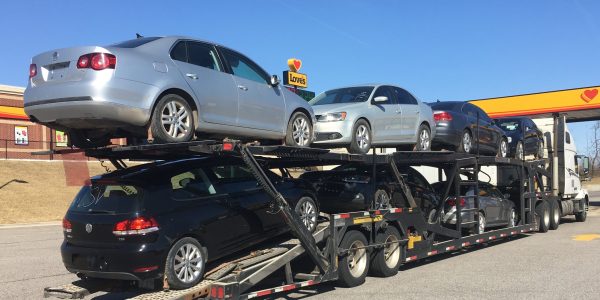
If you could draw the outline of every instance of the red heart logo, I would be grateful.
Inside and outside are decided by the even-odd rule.
[[[598,90],[596,89],[592,89],[590,90],[585,90],[580,96],[581,99],[587,103],[588,103],[594,99],[597,95],[598,94]]]
[[[296,70],[297,71],[299,71],[300,67],[301,69],[302,62],[299,60],[294,60],[293,63]]]

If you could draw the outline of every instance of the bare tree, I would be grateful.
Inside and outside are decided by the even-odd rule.
[[[588,152],[590,159],[590,177],[594,177],[594,169],[600,167],[600,121],[595,121],[591,127],[592,131],[592,134],[589,141]]]

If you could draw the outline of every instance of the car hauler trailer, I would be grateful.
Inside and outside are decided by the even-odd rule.
[[[118,169],[126,168],[125,160],[172,160],[198,156],[209,156],[214,159],[232,155],[241,157],[264,189],[272,198],[274,211],[278,212],[289,227],[294,238],[249,251],[240,257],[234,257],[208,270],[204,279],[196,286],[186,290],[165,290],[150,292],[138,292],[132,299],[249,299],[297,289],[330,281],[350,287],[362,284],[368,273],[383,277],[395,275],[402,264],[475,245],[534,231],[546,231],[549,225],[549,201],[557,201],[544,185],[551,175],[544,168],[544,161],[527,162],[511,159],[445,152],[398,152],[382,155],[365,155],[334,153],[324,149],[247,145],[234,142],[197,141],[185,143],[131,146],[86,150],[87,156],[110,161]],[[393,172],[399,192],[392,194],[395,203],[406,203],[400,207],[329,215],[327,220],[321,223],[314,234],[310,234],[265,173],[263,169],[333,165],[342,165],[349,163],[367,164],[373,167],[373,178],[378,167],[389,166]],[[467,234],[463,229],[470,225],[479,226],[479,220],[468,222],[462,220],[462,212],[478,212],[479,169],[487,164],[513,170],[512,182],[499,182],[513,189],[512,200],[517,204],[519,219],[514,227],[492,230],[479,234]],[[440,177],[447,178],[441,199],[437,204],[437,214],[442,211],[445,199],[453,192],[460,196],[460,186],[471,186],[476,192],[472,195],[476,207],[468,209],[457,205],[457,221],[455,226],[448,227],[425,217],[399,171],[398,166],[415,166],[420,165],[438,167]],[[56,287],[49,287],[44,290],[45,297],[80,298],[98,291],[115,291],[115,283],[108,281],[84,280]],[[293,272],[292,267],[301,256],[307,256],[315,267],[306,272]],[[266,277],[279,275],[283,270],[284,285],[272,287],[261,284]],[[470,174],[469,179],[464,179],[464,174]]]

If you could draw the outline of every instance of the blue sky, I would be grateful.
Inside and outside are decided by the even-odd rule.
[[[238,1],[27,1],[4,1],[0,29],[4,44],[0,48],[0,84],[26,86],[30,56],[50,49],[80,45],[104,45],[134,37],[136,32],[149,36],[179,34],[192,36],[221,43],[247,54],[270,72],[281,76],[288,58],[295,57],[303,60],[302,72],[309,75],[309,90],[317,92],[343,85],[368,82],[388,82],[403,86],[425,101],[444,100],[464,100],[600,85],[600,22],[596,20],[600,7],[600,1],[589,0],[469,1],[278,1],[274,0]],[[580,150],[585,149],[590,123],[569,124]]]

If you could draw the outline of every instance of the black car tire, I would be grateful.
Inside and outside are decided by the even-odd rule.
[[[551,230],[555,230],[559,228],[560,222],[560,209],[558,201],[552,200],[550,202],[550,223],[549,227]]]
[[[291,117],[288,123],[286,132],[285,143],[287,146],[302,147],[309,147],[312,142],[313,128],[309,118],[302,112],[295,112]]]
[[[338,266],[338,276],[337,284],[344,287],[354,287],[364,283],[369,270],[370,260],[369,254],[366,247],[368,244],[367,240],[364,234],[355,230],[349,230],[344,236],[340,244],[340,248],[347,251],[341,255]]]
[[[577,222],[585,222],[587,217],[587,198],[583,199],[579,201],[582,201],[581,205],[582,211],[575,213],[575,218]]]
[[[508,142],[506,138],[504,137],[502,137],[500,142],[498,146],[497,157],[507,157],[508,153]]]
[[[468,129],[465,129],[462,134],[461,137],[459,145],[456,152],[471,153],[473,152],[473,137],[471,133]]]
[[[384,246],[374,251],[371,261],[370,271],[372,275],[379,277],[388,277],[396,275],[398,272],[399,267],[401,263],[402,251],[402,247],[399,242],[401,238],[399,231],[393,226],[389,226],[377,234],[375,239],[377,244],[385,244]]]
[[[153,111],[151,120],[150,129],[154,141],[160,143],[175,143],[191,141],[193,139],[195,131],[194,118],[194,114],[188,102],[181,96],[174,94],[167,94],[158,101]],[[178,131],[183,130],[183,135]],[[162,114],[167,110],[168,114]]]
[[[544,233],[548,231],[549,230],[550,222],[550,209],[547,201],[542,201],[535,206],[535,213],[536,223],[538,228],[537,228],[539,232]]]
[[[525,159],[524,158],[524,150],[522,141],[518,141],[516,146],[515,149],[514,158],[521,160]]]
[[[366,120],[360,118],[354,125],[352,132],[352,138],[350,146],[348,148],[348,153],[359,154],[364,154],[368,153],[371,147],[372,136],[370,127]],[[358,135],[361,135],[363,140],[360,141],[356,139]]]
[[[165,267],[165,276],[170,288],[177,289],[185,289],[194,286],[204,278],[205,266],[207,259],[205,250],[197,240],[191,237],[184,237],[175,243],[168,252]],[[188,281],[184,281],[179,278],[176,273],[177,264],[176,263],[176,257],[179,257],[177,252],[184,251],[189,248],[183,248],[188,247],[191,249],[198,249],[195,251],[199,251],[199,259],[195,258],[200,266],[197,265],[199,273],[194,275],[193,280]],[[188,266],[185,265],[180,268],[185,268]],[[194,259],[189,262],[194,262]],[[183,272],[187,272],[188,269]]]
[[[417,132],[417,142],[415,146],[415,151],[427,151],[431,150],[431,131],[427,125],[423,124],[421,124],[418,131]]]
[[[294,209],[303,224],[307,227],[308,231],[312,233],[316,230],[319,213],[319,211],[315,201],[311,197],[307,196],[302,196],[297,202]]]
[[[72,147],[76,147],[82,149],[102,147],[106,146],[110,144],[110,139],[108,136],[104,136],[95,138],[87,138],[84,133],[77,130],[72,130],[67,133],[68,141],[68,145]]]
[[[536,158],[539,159],[545,158],[544,157],[544,151],[545,145],[543,140],[539,140],[538,145],[538,149],[536,154]]]
[[[389,193],[385,190],[380,188],[374,193],[373,200],[372,200],[370,205],[369,206],[369,210],[372,210],[387,209],[391,208],[391,198]]]

